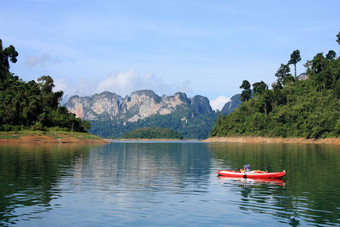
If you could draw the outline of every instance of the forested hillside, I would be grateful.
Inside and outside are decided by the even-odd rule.
[[[272,85],[272,90],[263,81],[252,84],[245,80],[240,87],[244,89],[241,95],[242,105],[232,113],[224,117],[220,116],[209,136],[214,137],[241,136],[293,137],[318,138],[335,137],[339,137],[340,133],[340,83],[339,79],[340,75],[340,57],[337,58],[335,51],[331,50],[325,55],[323,53],[319,53],[311,60],[305,64],[307,76],[299,79],[296,75],[296,65],[301,59],[299,50],[295,50],[292,54],[290,59],[287,64],[282,64],[275,75],[278,79]],[[290,71],[290,65],[294,66],[294,76]],[[336,40],[340,45],[340,31]]]
[[[9,71],[10,67],[10,61],[14,64],[17,60],[18,53],[12,45],[4,49],[0,38],[0,131],[7,131],[27,129],[32,130],[43,130],[50,127],[56,127],[63,130],[85,132],[91,127],[87,121],[83,121],[77,118],[64,107],[58,106],[63,94],[63,91],[53,92],[52,90],[54,86],[53,79],[49,76],[41,76],[36,83],[35,81],[24,82],[20,78]]]
[[[173,130],[182,135],[186,139],[204,139],[208,137],[211,130],[215,124],[217,119],[218,114],[214,112],[206,114],[196,114],[191,110],[180,108],[178,110],[170,114],[164,115],[157,114],[136,122],[129,122],[120,120],[102,121],[90,121],[91,127],[90,131],[92,134],[100,136],[106,138],[120,138],[125,134],[135,129],[142,128],[151,127],[168,128]]]
[[[136,129],[131,131],[123,136],[124,139],[183,139],[183,136],[180,134],[170,129],[162,128],[139,128],[141,129]]]
[[[206,139],[216,123],[219,114],[223,115],[228,114],[240,105],[240,95],[238,94],[232,97],[230,101],[226,103],[221,112],[212,111],[207,98],[197,95],[193,99],[189,100],[184,93],[176,93],[175,96],[169,96],[170,99],[180,94],[184,103],[188,103],[191,105],[178,105],[166,114],[155,114],[136,121],[131,121],[131,116],[140,116],[141,114],[137,112],[125,111],[119,117],[115,117],[111,120],[94,120],[90,121],[91,126],[90,133],[106,138],[118,138],[132,130],[140,128],[151,127],[169,128],[181,134],[186,139]],[[142,108],[145,109],[150,109],[153,107],[147,101],[148,108]],[[145,105],[141,102],[136,104],[136,106]],[[102,105],[109,109],[110,105]],[[96,96],[103,96],[104,93]],[[84,114],[85,111],[78,111]],[[97,98],[96,101],[101,100]],[[143,91],[139,91],[140,94]],[[109,94],[107,91],[105,94]],[[109,115],[106,114],[104,117]],[[153,91],[148,91],[149,93]],[[105,100],[110,100],[109,98]]]

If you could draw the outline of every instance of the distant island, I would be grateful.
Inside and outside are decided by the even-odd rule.
[[[183,138],[184,137],[180,134],[170,129],[162,128],[139,128],[141,129],[136,129],[131,131],[123,136],[122,138],[125,139],[169,139],[182,140]]]
[[[313,139],[322,138],[338,138],[340,134],[340,57],[336,58],[336,52],[331,50],[325,55],[321,53],[316,54],[312,60],[306,62],[305,66],[307,70],[301,77],[297,77],[296,72],[296,65],[301,59],[299,50],[294,50],[287,64],[282,64],[275,75],[277,78],[276,82],[271,85],[272,89],[262,81],[251,84],[245,79],[240,87],[242,89],[241,98],[242,104],[231,113],[225,116],[220,115],[216,124],[210,134],[210,137],[238,137],[242,136],[279,137],[286,138],[288,137]],[[294,75],[290,71],[290,65],[294,65]],[[340,45],[340,31],[336,40]]]

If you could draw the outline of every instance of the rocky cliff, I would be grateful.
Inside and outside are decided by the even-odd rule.
[[[156,114],[164,115],[169,114],[180,108],[189,109],[198,114],[204,114],[213,112],[208,99],[202,96],[196,96],[192,98],[188,98],[185,93],[179,92],[172,96],[164,96],[160,97],[150,90],[142,90],[131,93],[133,94],[124,98],[114,93],[108,92],[104,92],[100,94],[96,94],[91,97],[86,97],[72,96],[65,105],[67,109],[81,119],[90,120],[104,120],[125,119],[126,121],[133,122],[143,119]]]
[[[235,94],[237,95],[232,96],[229,102],[227,102],[224,106],[221,111],[224,115],[233,112],[235,108],[239,107],[241,104],[242,103],[240,99],[241,95],[239,94]]]

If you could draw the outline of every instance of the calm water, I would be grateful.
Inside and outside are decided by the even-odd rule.
[[[147,226],[289,226],[340,226],[340,146],[300,145],[264,145],[184,143],[112,143],[107,145],[98,145],[8,146],[0,146],[0,226],[134,226],[138,225]],[[279,171],[286,169],[287,175],[280,181],[259,181],[218,178],[216,172],[221,169],[236,169],[249,162],[254,169],[265,169],[269,171]]]

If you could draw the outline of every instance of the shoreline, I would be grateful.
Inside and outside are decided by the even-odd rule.
[[[62,133],[56,135],[54,134],[48,133],[46,134],[31,134],[23,135],[9,134],[6,136],[1,136],[0,139],[0,145],[7,144],[102,144],[109,143],[105,140],[100,138],[95,138],[94,136],[91,138],[86,138],[87,134],[81,134],[77,136],[73,135],[66,135]]]
[[[263,143],[270,144],[268,143],[289,144],[323,144],[340,145],[340,138],[313,139],[299,138],[257,137],[248,136],[240,137],[211,137],[204,140],[198,140],[190,139],[186,140],[170,139],[107,139],[96,137],[90,134],[92,138],[87,138],[88,134],[75,134],[69,135],[62,133],[58,134],[52,133],[41,133],[35,134],[17,135],[14,133],[10,133],[5,136],[3,134],[0,138],[0,144],[58,144],[106,144],[111,142],[128,141],[147,141],[164,142],[188,142],[219,143]]]
[[[165,141],[174,142],[201,142],[201,140],[189,139],[181,139],[183,140],[177,139],[103,139],[109,142],[112,141],[116,142],[116,141],[120,142],[118,141],[138,141],[136,142],[141,141],[152,141],[167,142]]]
[[[244,137],[211,137],[202,141],[202,142],[211,143],[274,143],[295,144],[325,144],[340,145],[340,138],[313,139],[299,138],[284,138],[272,137],[274,138],[268,137],[256,137],[246,136]]]

